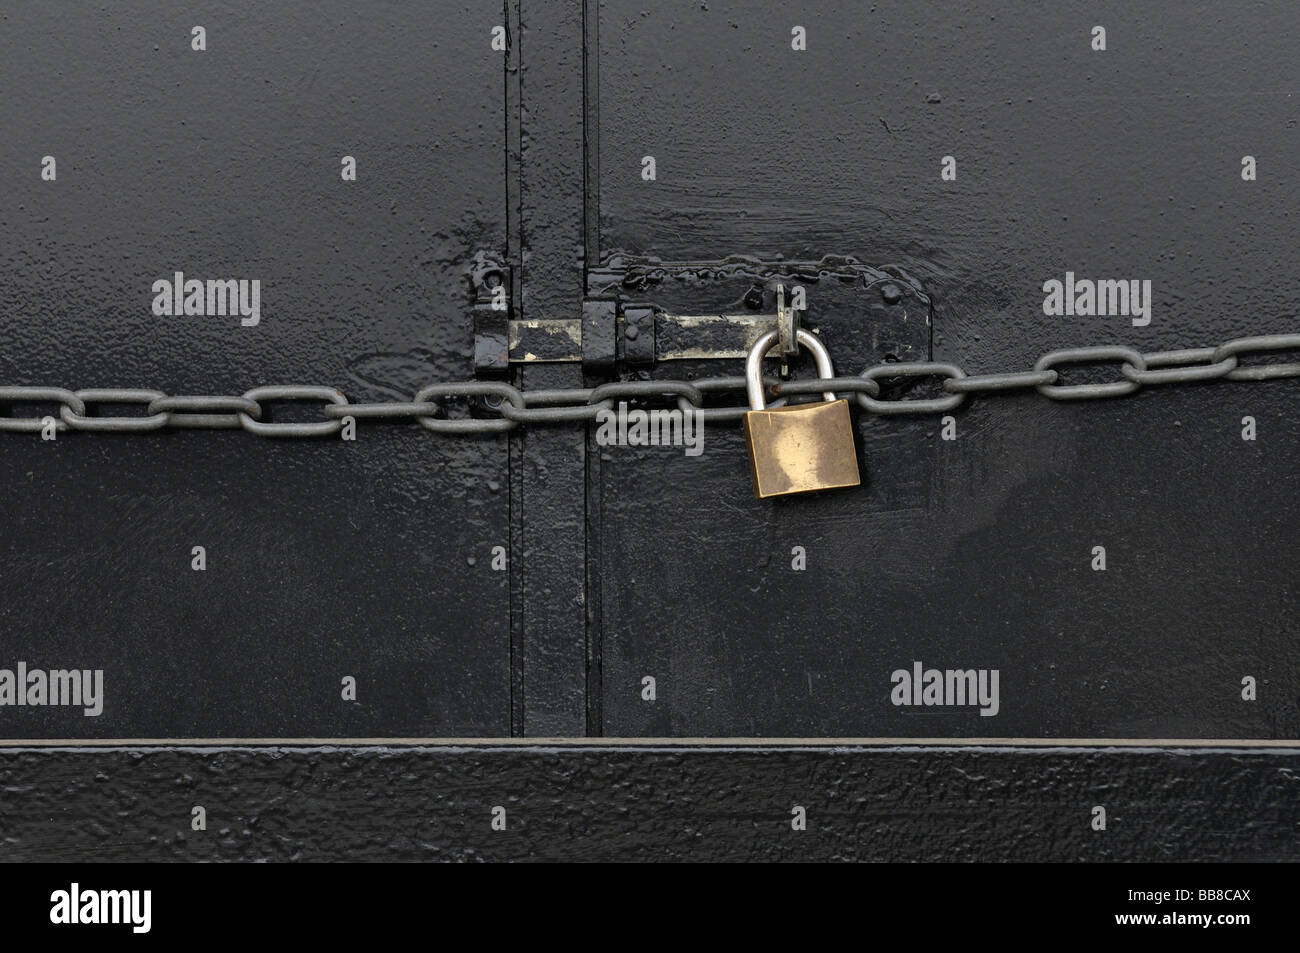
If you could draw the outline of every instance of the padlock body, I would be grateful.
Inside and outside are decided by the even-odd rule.
[[[860,476],[848,400],[839,399],[834,401],[807,403],[771,409],[750,411],[743,417],[756,498],[860,485]]]

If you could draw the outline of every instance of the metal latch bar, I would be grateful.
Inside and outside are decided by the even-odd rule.
[[[744,358],[762,334],[776,327],[777,316],[772,314],[749,313],[677,314],[653,309],[654,361]],[[579,362],[583,360],[583,318],[557,319],[513,319],[509,321],[509,363]],[[646,331],[638,330],[638,337]]]

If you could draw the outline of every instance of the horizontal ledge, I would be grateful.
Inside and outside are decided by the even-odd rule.
[[[0,748],[59,748],[82,747],[100,748],[175,747],[357,747],[556,748],[794,748],[903,747],[986,748],[995,747],[1078,748],[1156,748],[1293,749],[1300,752],[1300,740],[1252,739],[1106,738],[918,738],[896,737],[866,738],[672,738],[599,737],[455,738],[379,738],[171,738],[67,739],[0,739]]]

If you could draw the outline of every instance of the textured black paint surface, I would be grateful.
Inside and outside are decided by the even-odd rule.
[[[440,17],[414,16],[412,5],[333,3],[157,5],[66,10],[5,3],[0,21],[0,168],[6,183],[0,210],[0,377],[6,384],[157,388],[172,393],[237,393],[265,383],[328,383],[357,400],[402,400],[431,380],[464,379],[471,369],[467,266],[476,249],[505,249],[502,58],[488,43],[500,11],[457,8]],[[509,612],[506,574],[490,570],[491,546],[508,542],[508,464],[505,438],[462,441],[453,454],[405,428],[363,428],[356,443],[264,440],[233,432],[189,432],[139,437],[66,434],[53,443],[9,433],[0,452],[0,479],[7,492],[0,518],[0,665],[104,668],[107,702],[98,719],[56,708],[0,708],[0,737],[503,735],[509,732]],[[178,269],[199,278],[261,279],[262,324],[243,329],[236,318],[153,317],[151,284]],[[358,679],[358,704],[340,700],[343,675]],[[190,27],[207,27],[207,53],[190,50]],[[357,182],[340,180],[342,155],[357,157]],[[208,548],[207,572],[189,568],[194,544]],[[40,181],[43,155],[57,158],[58,181]],[[309,418],[316,409],[280,407],[280,419]]]
[[[703,456],[613,447],[603,470],[604,733],[612,735],[1186,737],[1296,737],[1300,735],[1299,514],[1292,476],[1300,465],[1300,426],[1294,381],[1149,390],[1129,399],[1064,406],[1034,395],[972,400],[956,412],[958,440],[941,441],[937,417],[859,420],[863,486],[814,498],[754,501],[739,429],[709,428]],[[1235,335],[1296,331],[1300,278],[1292,257],[1296,232],[1295,6],[1255,4],[1239,16],[1211,3],[1152,5],[1090,4],[1086,11],[1031,4],[819,3],[792,8],[723,2],[654,5],[608,0],[600,5],[602,251],[695,260],[732,253],[803,258],[840,253],[916,275],[935,300],[934,357],[974,372],[1028,369],[1044,351],[1111,342],[1147,350],[1213,345]],[[898,709],[889,703],[890,673],[917,660],[935,668],[1000,668],[1002,711],[989,719],[969,709]],[[1042,283],[1072,270],[1081,277],[1151,279],[1154,302],[1150,327],[1133,327],[1127,317],[1044,317]],[[840,373],[854,373],[880,357],[842,346],[833,353]],[[1067,372],[1067,381],[1118,379],[1113,367]],[[657,677],[659,699],[652,707],[639,697],[642,676]],[[1258,702],[1240,700],[1242,676],[1260,680]],[[1260,180],[1242,182],[1241,157],[1256,156]],[[808,51],[790,51],[793,25],[808,28]],[[1092,25],[1107,27],[1108,50],[1090,50]],[[1107,547],[1108,572],[1090,571],[1095,545]],[[641,180],[642,156],[655,155],[658,181]],[[1258,441],[1240,439],[1244,415],[1257,418]],[[957,158],[957,181],[940,180],[943,156]],[[807,550],[807,572],[791,571],[793,547]]]
[[[932,748],[650,749],[519,748],[201,749],[0,752],[0,788],[6,792],[6,809],[0,816],[0,858],[8,860],[217,860],[818,860],[1273,861],[1297,859],[1295,828],[1300,819],[1298,752],[975,749]],[[205,806],[208,830],[191,831],[191,808]],[[790,829],[794,805],[807,809],[807,830]],[[506,831],[491,830],[492,807],[506,808]],[[1091,826],[1095,806],[1106,807],[1106,831]]]
[[[523,596],[520,615],[522,691],[515,697],[522,733],[534,736],[580,736],[586,732],[585,515],[585,435],[580,427],[538,428],[521,435],[515,460],[520,550],[514,567]],[[582,109],[583,13],[581,4],[510,3],[510,10],[519,16],[519,126],[521,139],[520,216],[523,284],[522,317],[528,320],[581,317],[584,257],[583,113]],[[517,374],[517,381],[525,390],[584,386],[580,365],[532,365]]]

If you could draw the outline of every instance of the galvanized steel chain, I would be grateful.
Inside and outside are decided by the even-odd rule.
[[[135,433],[174,429],[237,429],[267,437],[312,437],[338,434],[346,420],[413,421],[431,432],[452,434],[506,432],[522,424],[589,423],[620,400],[671,398],[680,410],[699,411],[706,422],[737,421],[749,411],[748,405],[708,406],[709,398],[720,394],[743,398],[747,387],[744,375],[690,380],[617,381],[590,388],[523,391],[501,381],[474,381],[431,384],[419,390],[409,402],[351,403],[342,392],[329,386],[277,385],[256,387],[240,395],[170,396],[153,389],[96,388],[77,390],[37,386],[0,386],[0,411],[10,411],[14,404],[54,403],[60,416],[0,416],[0,432],[40,432],[52,424],[60,431]],[[1300,334],[1275,334],[1234,339],[1217,346],[1145,353],[1123,346],[1097,346],[1056,350],[1041,356],[1029,370],[969,375],[954,364],[943,362],[886,363],[867,367],[858,376],[790,381],[764,377],[765,388],[777,398],[768,407],[782,407],[788,397],[824,393],[852,394],[863,411],[883,415],[945,413],[959,407],[969,395],[989,395],[1031,389],[1053,400],[1079,400],[1127,396],[1144,386],[1219,380],[1252,381],[1300,377],[1300,362],[1243,364],[1243,359],[1276,351],[1300,350]],[[1059,368],[1069,364],[1117,364],[1118,379],[1102,383],[1062,383]],[[271,421],[267,405],[286,401],[310,401],[322,404],[320,421]],[[906,398],[882,382],[935,379],[944,393],[938,397]],[[447,413],[448,400],[480,398],[483,416],[450,418]],[[135,415],[98,416],[89,411],[103,404],[134,405],[143,409]]]

